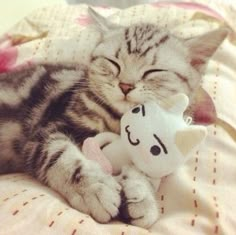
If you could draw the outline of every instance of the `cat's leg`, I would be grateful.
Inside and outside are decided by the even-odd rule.
[[[157,202],[155,195],[154,189],[150,182],[145,175],[132,166],[126,166],[122,168],[122,172],[117,178],[120,183],[122,187],[122,200],[120,210],[120,215],[123,220],[128,223],[142,227],[146,228],[151,226],[159,217],[159,210]]]
[[[25,144],[23,153],[26,159],[26,165],[27,169],[32,175],[58,192],[65,197],[73,208],[90,215],[97,221],[104,223],[109,221],[118,214],[120,203],[120,186],[112,176],[105,174],[97,163],[86,159],[74,143],[65,135],[59,132],[48,133],[41,130]]]

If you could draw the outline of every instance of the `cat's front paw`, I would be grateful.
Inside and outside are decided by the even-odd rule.
[[[147,228],[151,226],[158,219],[159,215],[159,211],[155,197],[155,196],[151,188],[146,183],[141,180],[137,179],[130,179],[125,177],[121,180],[122,190],[122,200],[120,208],[120,215],[124,222],[132,224],[140,227]]]
[[[103,223],[109,222],[112,218],[116,217],[119,211],[119,207],[121,202],[120,195],[121,187],[115,180],[112,176],[104,173],[97,164],[93,164],[92,162],[78,169],[74,173],[71,184],[72,188],[67,196],[68,200],[72,206],[82,212],[86,213],[90,215],[97,221]]]

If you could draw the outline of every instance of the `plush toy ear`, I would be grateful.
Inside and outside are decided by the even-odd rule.
[[[179,93],[179,94],[171,96],[167,101],[165,105],[165,107],[168,111],[182,115],[183,113],[186,109],[189,103],[189,99],[188,98],[185,94],[181,93]]]
[[[175,136],[175,143],[180,152],[185,156],[188,154],[204,140],[206,136],[207,132],[206,128],[203,126],[190,126],[182,130],[177,131],[177,132]]]
[[[189,49],[189,56],[191,65],[198,71],[201,73],[204,71],[205,66],[208,61],[208,60],[214,53],[227,36],[230,30],[225,27],[222,27],[222,28],[215,30],[200,36],[189,39],[188,38],[185,42],[186,45]]]
[[[90,7],[88,7],[88,12],[90,16],[94,22],[103,33],[105,33],[111,30],[113,30],[121,27],[117,25],[110,22],[109,20],[98,13]]]
[[[199,87],[200,88],[196,91],[194,96],[192,97],[191,102],[186,112],[186,114],[192,117],[194,123],[198,124],[202,124],[207,125],[211,124],[215,122],[217,117],[215,106],[210,96],[209,95],[203,88]]]

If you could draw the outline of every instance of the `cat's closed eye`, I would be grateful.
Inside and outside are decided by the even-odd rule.
[[[120,73],[120,69],[121,71],[120,65],[115,61],[109,58],[102,56],[97,56],[99,57],[94,57],[92,60],[93,65],[95,65],[96,71],[98,73],[101,75],[106,76],[112,76],[117,77]]]
[[[117,77],[120,73],[121,69],[119,64],[115,61],[109,58],[105,57],[103,58],[105,59],[115,67],[117,71],[115,74]]]
[[[169,70],[159,69],[153,69],[145,71],[143,75],[142,74],[142,79],[144,79],[148,78],[148,75],[155,73],[166,72]]]

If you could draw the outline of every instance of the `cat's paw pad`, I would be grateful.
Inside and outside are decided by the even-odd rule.
[[[74,180],[72,183],[74,193],[71,196],[70,194],[68,199],[71,205],[76,209],[85,213],[89,214],[97,221],[103,223],[109,222],[113,218],[119,213],[119,208],[121,200],[120,197],[120,192],[121,188],[120,186],[111,175],[104,174],[100,168],[93,164],[83,168],[82,167],[78,173],[77,171],[77,176],[74,176]]]
[[[122,219],[126,222],[140,227],[147,228],[149,227],[158,219],[159,215],[159,210],[157,206],[157,203],[153,194],[153,193],[148,190],[148,189],[138,182],[135,182],[131,183],[131,181],[129,185],[129,183],[125,184],[123,184],[123,190],[121,194],[122,196],[122,201],[120,209],[120,215]]]

